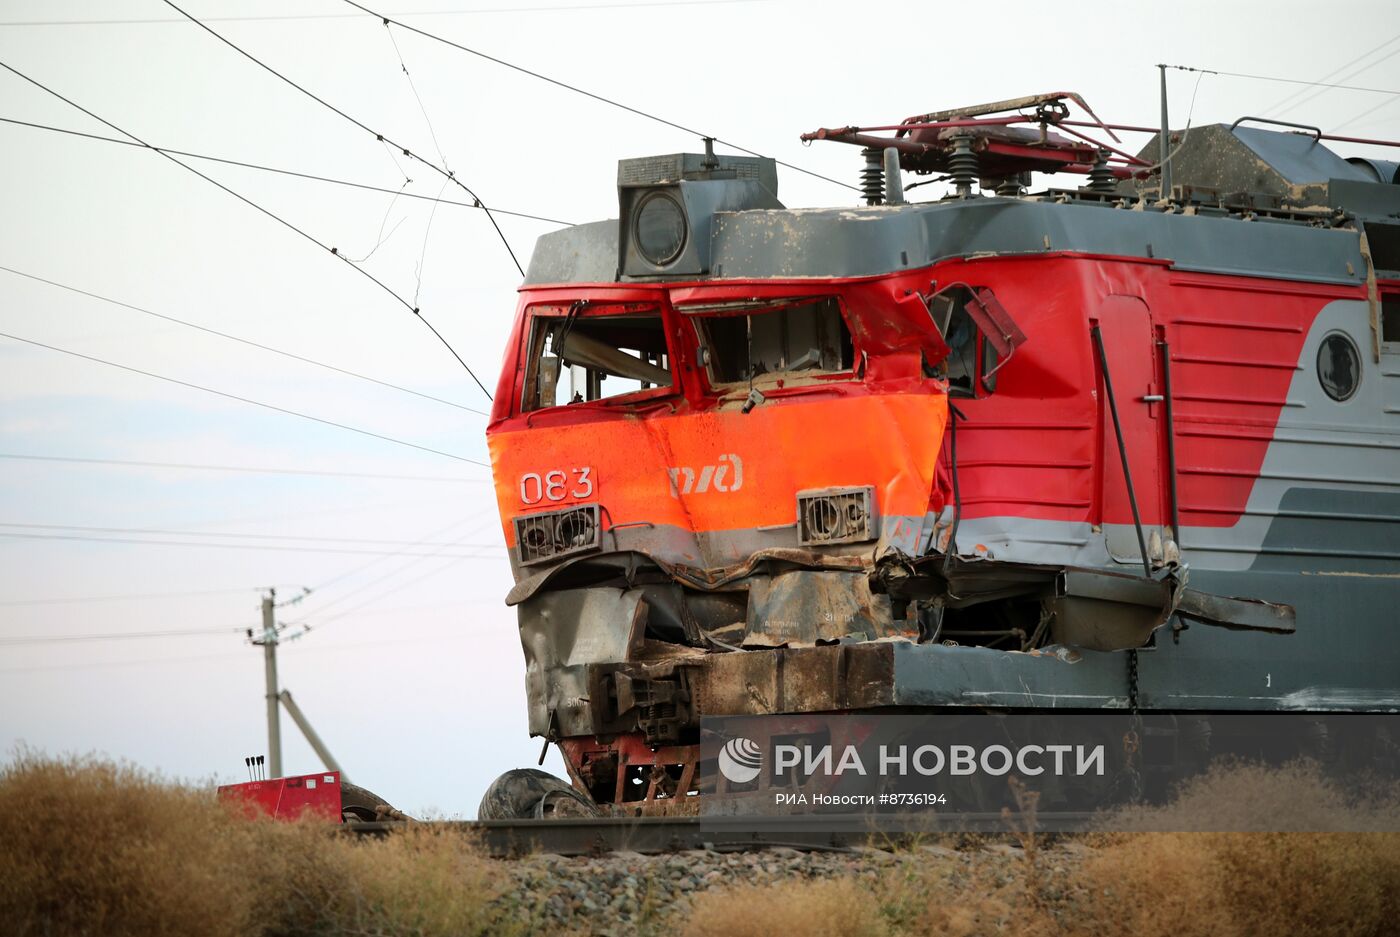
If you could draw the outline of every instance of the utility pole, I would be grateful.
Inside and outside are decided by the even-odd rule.
[[[343,772],[319,736],[293,699],[289,691],[279,690],[276,654],[277,647],[283,640],[294,641],[311,630],[311,626],[303,623],[300,629],[284,635],[285,625],[279,626],[276,621],[276,588],[269,587],[261,603],[261,632],[255,634],[253,629],[247,629],[247,638],[251,644],[261,646],[264,651],[269,780],[283,777],[280,729],[280,707],[285,706],[293,720],[329,770]],[[295,605],[311,592],[302,586],[302,594],[280,604]]]
[[[1170,135],[1168,110],[1166,64],[1158,65],[1160,73],[1160,126],[1159,149],[1161,200],[1166,202],[1172,195],[1172,175],[1170,161]]]
[[[342,781],[347,780],[344,771],[335,759],[294,700],[289,690],[282,690],[279,695],[282,703],[312,748],[321,759],[327,769],[333,771],[340,772]]]
[[[270,588],[261,603],[262,619],[262,632],[260,637],[252,639],[252,643],[263,647],[265,664],[268,753],[271,779],[283,777],[282,771],[276,650],[279,640],[275,620],[275,604],[276,590]]]

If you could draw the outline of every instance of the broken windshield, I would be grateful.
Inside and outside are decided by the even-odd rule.
[[[733,304],[722,313],[711,311],[721,307],[689,307],[684,311],[694,315],[706,355],[710,377],[715,384],[741,383],[764,374],[807,371],[832,373],[851,370],[854,358],[851,337],[836,299],[829,297],[815,299],[789,300],[757,304]]]
[[[527,410],[620,397],[674,384],[662,318],[657,308],[622,307],[618,314],[601,313],[576,303],[563,315],[534,314],[523,406]]]

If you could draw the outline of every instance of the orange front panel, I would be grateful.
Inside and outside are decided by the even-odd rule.
[[[574,425],[497,430],[488,436],[497,493],[507,544],[515,545],[510,517],[571,504],[597,502],[605,509],[603,527],[644,522],[701,532],[747,529],[792,523],[796,514],[795,494],[801,490],[874,485],[877,512],[883,517],[924,517],[947,416],[947,397],[932,392],[841,397],[811,396],[768,400],[746,415],[735,409],[687,414],[626,415]]]

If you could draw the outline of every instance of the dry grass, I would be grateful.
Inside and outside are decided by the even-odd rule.
[[[1271,933],[1375,937],[1400,934],[1400,834],[1228,833],[1141,833],[1100,840],[1090,857],[1053,886],[1045,870],[1021,867],[1031,859],[1016,859],[1014,876],[995,875],[990,864],[955,860],[901,865],[897,874],[877,880],[849,877],[711,892],[698,897],[683,933],[688,937],[788,933],[963,937],[998,934],[1020,937],[1251,937]],[[1043,848],[1036,863],[1046,861]]]
[[[748,886],[701,897],[689,917],[684,932],[689,937],[768,937],[779,934],[800,934],[806,937],[886,937],[889,933],[883,917],[872,908],[871,895],[850,878],[811,882],[787,882],[767,887]]]
[[[1104,845],[1081,869],[1082,904],[1074,932],[1089,935],[1133,934],[1137,937],[1249,937],[1270,932],[1349,936],[1400,934],[1400,833],[1148,833],[1126,835]]]
[[[1246,937],[1271,933],[1373,937],[1400,935],[1400,833],[1306,832],[1320,828],[1359,830],[1397,827],[1394,791],[1361,804],[1345,796],[1315,768],[1299,764],[1276,770],[1240,765],[1206,775],[1185,788],[1172,806],[1122,814],[1119,825],[1145,830],[1273,825],[1289,832],[1132,832],[1059,838],[1091,847],[1080,860],[1048,848],[1022,821],[1034,818],[1035,796],[1018,790],[1019,816],[1008,816],[1017,858],[999,864],[978,848],[974,854],[898,863],[893,874],[708,893],[697,898],[688,935],[767,933],[791,913],[840,923],[819,933],[842,933],[848,922],[862,922],[860,933],[957,937],[991,934],[1043,937],[1059,934],[1093,937]],[[761,922],[751,931],[734,926],[751,920]]]
[[[1207,772],[1182,786],[1167,806],[1118,810],[1111,818],[1112,830],[1144,832],[1365,832],[1376,829],[1400,829],[1400,790],[1393,785],[1351,777],[1346,789],[1328,777],[1316,762],[1299,761],[1272,768],[1259,763],[1220,761]]]
[[[501,871],[461,835],[420,829],[364,843],[337,836],[322,822],[286,823],[242,818],[219,804],[210,791],[173,784],[135,768],[89,758],[53,760],[22,753],[0,771],[0,930],[13,937],[87,935],[109,937],[177,935],[295,937],[303,935],[460,935],[508,933],[496,900],[504,882]]]
[[[134,768],[91,759],[53,760],[22,754],[0,769],[0,931],[9,937],[244,935],[280,937],[311,935],[457,935],[547,932],[539,921],[529,928],[510,896],[509,866],[484,859],[470,838],[425,827],[371,842],[336,835],[324,824],[242,819],[222,807],[208,790],[175,785]],[[688,909],[653,907],[643,916],[653,931],[698,936],[788,934],[872,937],[1071,934],[1086,937],[1247,937],[1267,933],[1400,936],[1400,833],[1220,833],[1128,832],[1076,838],[1094,847],[1071,854],[1020,829],[1009,840],[1022,847],[1010,858],[975,845],[923,852],[880,869],[854,861],[849,874],[704,892]],[[1313,771],[1299,766],[1276,772],[1248,769],[1201,778],[1165,813],[1136,812],[1125,818],[1147,829],[1195,810],[1221,810],[1290,811],[1288,825],[1307,830],[1357,808]],[[1034,800],[1027,795],[1012,826],[1034,813]],[[1365,806],[1372,818],[1395,807],[1385,800]]]

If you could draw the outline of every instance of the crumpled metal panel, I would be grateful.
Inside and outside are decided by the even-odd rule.
[[[870,643],[751,651],[709,655],[697,666],[690,682],[697,712],[706,715],[749,715],[873,709],[894,704],[894,647],[904,642],[883,641]]]
[[[639,641],[647,607],[641,590],[570,589],[545,593],[535,598],[519,614],[519,627],[526,664],[526,682],[531,735],[545,735],[564,729],[564,724],[587,720],[588,711],[585,664],[625,660]]]
[[[756,576],[749,581],[748,614],[743,642],[745,647],[810,646],[850,638],[865,641],[905,634],[905,630],[895,626],[888,597],[871,595],[868,572],[794,569],[770,577]]]
[[[1126,650],[1143,646],[1154,631],[1168,623],[1177,612],[1209,626],[1284,634],[1293,632],[1294,609],[1255,599],[1218,597],[1186,588],[1187,569],[1173,566],[1162,569],[1151,578],[1098,569],[1024,563],[979,558],[934,556],[918,558],[885,557],[874,575],[881,589],[895,599],[939,600],[948,608],[966,609],[989,602],[1015,598],[1040,600],[1055,615],[1051,635],[1056,643],[1100,651]]]

